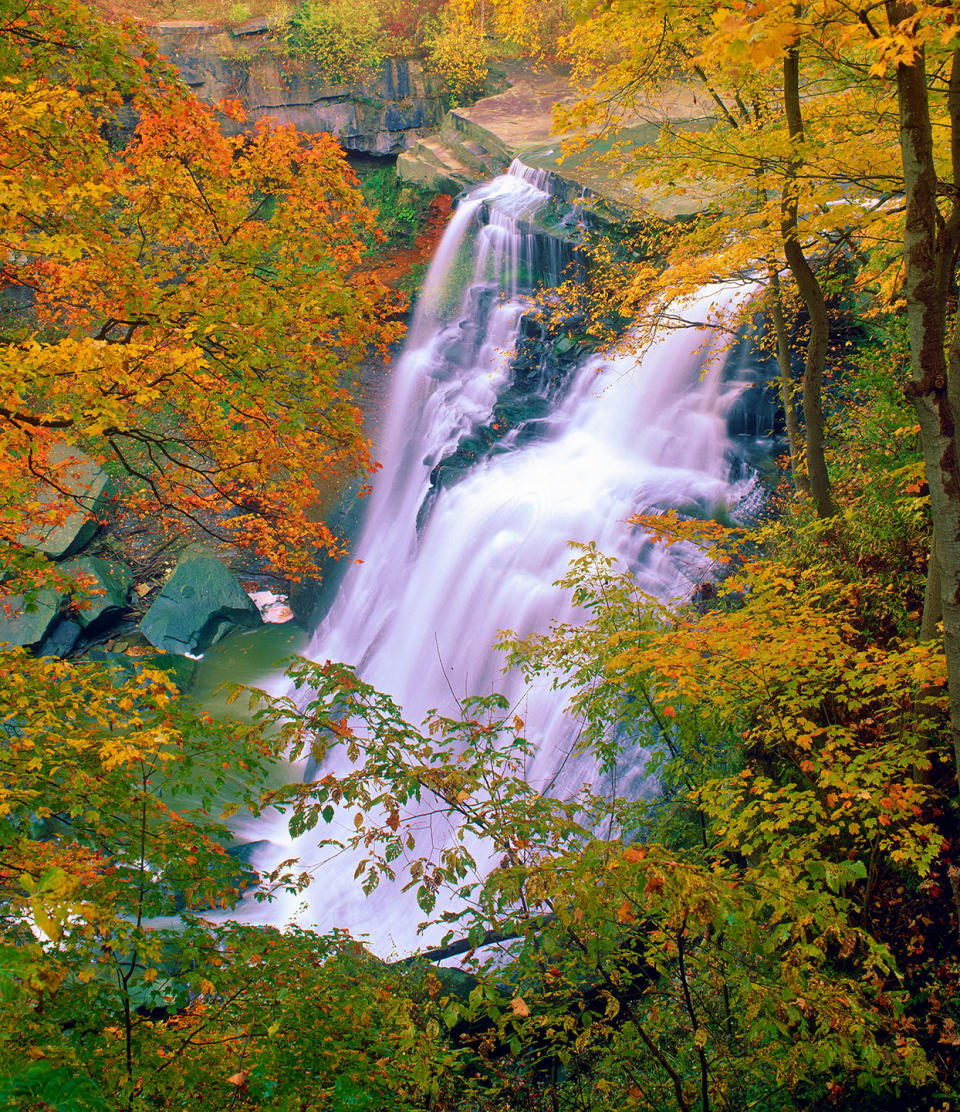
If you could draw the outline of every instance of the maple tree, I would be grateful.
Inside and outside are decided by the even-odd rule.
[[[306,144],[292,130],[263,128],[246,138],[224,139],[214,113],[192,100],[146,39],[68,0],[3,5],[0,38],[0,279],[11,302],[0,340],[0,438],[3,446],[1,551],[7,591],[35,589],[62,575],[31,546],[75,508],[90,509],[84,491],[62,492],[58,447],[66,441],[104,465],[120,484],[120,512],[150,515],[159,529],[206,534],[252,549],[292,576],[311,567],[316,547],[340,554],[343,542],[311,513],[317,482],[372,470],[351,386],[365,351],[384,352],[399,333],[390,296],[360,265],[376,226],[334,141],[322,136]],[[232,836],[224,818],[242,806],[257,810],[262,784],[280,754],[256,729],[234,722],[216,723],[193,707],[164,672],[145,667],[50,660],[14,650],[4,653],[0,761],[0,1107],[81,1109],[236,1105],[238,1098],[284,1099],[292,1081],[282,1054],[266,1069],[279,1024],[309,1028],[284,1008],[296,955],[298,988],[309,966],[330,976],[302,1005],[319,1008],[339,975],[381,1009],[377,1030],[338,1045],[322,1069],[307,1046],[329,1040],[316,1016],[301,1045],[285,1041],[284,1053],[315,1062],[309,1088],[319,1102],[352,1078],[363,1091],[377,1038],[389,1031],[398,1069],[380,1085],[402,1107],[437,1083],[406,996],[338,937],[279,938],[261,930],[218,926],[203,914],[234,906],[253,874],[225,850]],[[260,1074],[244,1066],[259,1057]]]
[[[416,1108],[452,1081],[454,1057],[424,1029],[434,1006],[415,977],[392,972],[342,935],[278,930],[213,921],[211,911],[235,908],[242,891],[257,880],[250,869],[224,849],[232,837],[225,818],[242,807],[256,813],[281,751],[255,725],[214,721],[190,706],[164,672],[132,663],[128,669],[36,658],[18,650],[5,657],[9,679],[0,695],[0,723],[7,734],[0,759],[0,1107],[9,1109],[122,1110],[151,1108],[326,1107],[332,1098],[376,1100],[376,1108]],[[353,1033],[343,1030],[344,1016],[357,1019]]]
[[[5,501],[2,528],[5,564],[25,559],[21,541],[41,535],[65,508],[36,494],[39,479],[60,488],[53,451],[67,439],[122,479],[124,508],[153,516],[160,528],[206,533],[257,552],[293,576],[309,568],[317,548],[339,556],[344,544],[327,525],[310,519],[315,487],[331,476],[371,473],[372,464],[352,391],[355,371],[367,350],[383,352],[398,335],[389,294],[360,264],[375,225],[334,140],[323,135],[306,144],[292,129],[264,127],[247,137],[225,138],[212,111],[192,99],[142,42],[98,23],[82,5],[42,3],[7,7],[0,166],[2,278],[5,287],[29,291],[33,307],[19,320],[8,317],[0,357],[0,435],[3,445]],[[110,138],[133,113],[136,131],[125,141]]]

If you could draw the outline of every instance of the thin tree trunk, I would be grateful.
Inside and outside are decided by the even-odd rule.
[[[781,198],[781,227],[785,257],[809,316],[809,334],[806,351],[802,393],[806,436],[807,470],[811,492],[819,517],[827,518],[835,514],[825,456],[824,423],[822,401],[822,377],[826,361],[830,330],[825,299],[822,288],[803,252],[798,233],[798,196],[797,177],[802,162],[797,148],[804,136],[799,94],[799,47],[796,43],[788,49],[783,62],[783,85],[784,105],[791,142],[791,152]]]
[[[920,641],[929,641],[937,638],[939,624],[942,618],[941,578],[936,557],[936,539],[934,534],[931,540],[931,549],[929,554],[920,632]]]
[[[792,372],[779,273],[772,266],[769,271],[769,284],[773,295],[771,309],[777,348],[777,358],[779,373],[779,391],[784,410],[791,460],[791,469],[794,486],[798,493],[809,495],[810,489],[803,449],[803,443],[796,406],[795,387]]]
[[[832,517],[835,512],[824,450],[822,385],[830,334],[830,322],[823,290],[800,245],[798,210],[799,202],[796,181],[801,164],[798,146],[803,140],[803,118],[800,108],[800,47],[795,42],[783,58],[783,105],[790,134],[791,150],[780,206],[780,224],[783,237],[783,252],[810,319],[810,335],[806,341],[806,356],[803,369],[803,419],[806,430],[806,473],[810,478],[810,492],[820,517]]]
[[[941,580],[941,596],[950,714],[950,729],[957,769],[960,777],[960,482],[955,405],[960,393],[960,357],[953,359],[959,341],[955,335],[949,367],[945,351],[948,284],[960,230],[960,203],[954,202],[951,217],[938,237],[937,184],[923,47],[917,47],[912,64],[900,63],[896,71],[906,208],[904,239],[904,292],[906,300],[912,375],[907,391],[919,419],[926,475],[930,491],[935,557]],[[960,51],[954,52],[950,88],[951,134],[954,175],[960,172]],[[892,28],[913,14],[912,6],[886,0],[887,16]]]

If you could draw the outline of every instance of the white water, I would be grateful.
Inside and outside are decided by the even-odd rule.
[[[750,483],[730,484],[725,415],[741,387],[721,380],[723,358],[717,337],[696,329],[667,332],[640,358],[586,358],[553,404],[542,439],[480,460],[454,485],[440,491],[422,513],[432,470],[476,424],[488,423],[507,372],[524,305],[523,280],[534,250],[544,265],[543,245],[521,231],[522,223],[546,201],[542,177],[516,166],[511,173],[473,191],[457,210],[431,266],[405,352],[396,365],[386,431],[378,454],[383,464],[352,565],[328,614],[313,637],[306,655],[354,664],[364,679],[396,699],[414,723],[431,707],[455,713],[454,696],[501,691],[517,704],[529,737],[541,739],[530,779],[545,784],[554,777],[576,734],[577,724],[562,713],[562,699],[545,686],[525,692],[520,676],[502,674],[502,660],[491,648],[500,629],[510,627],[522,635],[574,617],[569,601],[553,584],[567,569],[570,541],[591,541],[636,569],[642,589],[664,598],[690,594],[697,571],[684,564],[677,549],[652,548],[622,523],[633,513],[669,507],[726,507],[741,500]],[[366,899],[352,877],[356,859],[343,855],[322,868],[303,906],[296,898],[271,904],[270,918],[366,935],[380,953],[414,948],[420,913],[412,897],[384,885]],[[298,853],[305,866],[317,859],[309,834],[292,845],[282,817],[247,833],[275,844],[258,866]],[[718,287],[705,290],[686,310],[705,314],[728,294]],[[583,767],[566,766],[554,789],[583,776]],[[315,833],[337,834],[338,822]],[[432,829],[434,842],[449,835]]]

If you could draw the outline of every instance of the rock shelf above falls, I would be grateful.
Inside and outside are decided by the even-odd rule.
[[[436,134],[424,136],[397,157],[398,176],[414,184],[455,194],[505,172],[515,157],[532,168],[551,172],[550,193],[559,200],[571,200],[585,195],[597,198],[600,215],[614,221],[644,209],[666,219],[684,218],[703,210],[713,200],[707,191],[694,189],[672,194],[662,189],[655,198],[641,195],[622,174],[623,159],[618,159],[619,173],[596,161],[612,144],[612,138],[587,143],[583,150],[563,158],[563,142],[576,138],[578,133],[554,131],[553,107],[573,106],[577,98],[566,67],[552,66],[535,72],[526,65],[511,63],[502,66],[510,88],[479,100],[471,106],[448,110]],[[698,130],[711,126],[713,120],[696,101],[691,89],[678,86],[657,101],[650,101],[616,133],[616,143],[629,149],[653,145],[665,124]]]
[[[253,20],[230,31],[215,23],[175,21],[155,25],[148,30],[195,96],[212,105],[224,98],[239,98],[248,117],[242,125],[230,120],[221,121],[228,132],[251,129],[264,118],[280,124],[292,124],[306,134],[328,132],[338,138],[346,151],[384,156],[394,156],[440,125],[446,105],[441,80],[425,71],[419,61],[401,58],[387,59],[376,74],[356,87],[333,85],[306,60],[293,60],[275,48],[266,20]]]

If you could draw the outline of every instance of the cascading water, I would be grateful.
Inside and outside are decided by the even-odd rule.
[[[567,569],[570,541],[592,542],[636,570],[642,589],[663,598],[690,594],[695,573],[670,549],[654,548],[623,524],[634,513],[674,507],[708,511],[742,501],[751,480],[732,482],[725,416],[743,387],[724,375],[721,342],[706,329],[669,330],[638,358],[585,357],[551,395],[549,412],[536,423],[535,436],[510,432],[450,485],[436,486],[436,467],[483,426],[492,423],[499,399],[510,386],[511,360],[534,271],[555,283],[566,258],[561,244],[535,232],[534,219],[548,200],[544,177],[516,164],[508,174],[476,189],[460,204],[431,265],[405,351],[396,366],[378,476],[356,557],[305,655],[353,663],[363,678],[401,703],[409,720],[418,723],[430,707],[455,712],[454,696],[500,691],[519,704],[527,735],[540,743],[530,778],[543,784],[555,780],[577,729],[549,686],[525,691],[519,676],[502,674],[502,660],[491,647],[502,627],[525,635],[573,617],[571,603],[553,584]],[[419,912],[411,895],[383,885],[366,899],[353,879],[354,863],[343,856],[329,863],[307,894],[308,906],[274,903],[270,916],[279,923],[292,918],[320,928],[345,927],[383,951],[414,948]],[[266,834],[275,848],[256,864],[296,854],[310,863],[309,836],[292,846],[280,817]],[[731,294],[719,287],[707,289],[689,310],[703,314]]]

